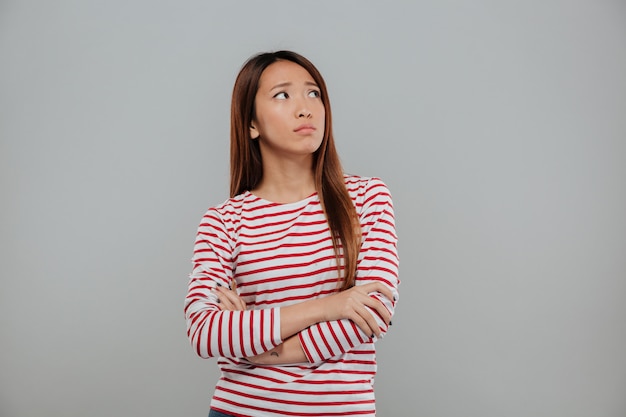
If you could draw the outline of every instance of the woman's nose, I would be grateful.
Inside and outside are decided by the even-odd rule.
[[[298,118],[310,118],[311,116],[311,112],[307,109],[302,108],[298,113]]]
[[[297,100],[295,110],[296,108],[296,114],[297,118],[308,118],[312,117],[312,114],[309,105],[311,103],[307,103],[307,100],[302,98],[298,98],[300,99],[295,99]]]

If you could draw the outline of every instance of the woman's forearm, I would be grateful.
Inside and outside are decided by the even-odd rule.
[[[268,351],[256,356],[247,358],[251,363],[262,365],[286,365],[307,362],[307,358],[301,346],[299,338],[296,334],[286,340],[278,346]]]
[[[280,331],[282,340],[286,340],[297,334],[301,331],[312,325],[325,320],[324,313],[324,299],[313,299],[280,308]]]
[[[280,336],[282,341],[286,340],[312,325],[325,320],[324,310],[326,301],[321,299],[312,299],[280,308]],[[220,302],[220,309],[232,311],[246,310],[246,305],[237,292],[236,281],[233,280],[230,287],[219,286],[213,290],[218,295]]]
[[[372,312],[375,312],[387,325],[392,317],[384,304],[369,295],[378,292],[391,300],[394,296],[390,290],[380,282],[373,282],[362,285],[358,285],[346,290],[327,296],[280,308],[280,332],[282,341],[317,323],[345,319],[350,320],[370,337],[381,336],[381,331]]]
[[[376,315],[388,325],[391,316],[389,311],[382,302],[370,295],[374,293],[379,293],[390,299],[394,297],[391,291],[379,281],[353,287],[328,296],[309,300],[287,306],[280,307],[277,333],[273,333],[284,342],[278,346],[274,343],[267,345],[276,347],[254,357],[268,363],[294,363],[308,360],[298,338],[285,345],[287,340],[292,339],[302,331],[318,323],[347,319],[363,331],[368,337],[381,336],[381,329],[376,319]],[[231,288],[220,286],[213,290],[218,296],[220,309],[231,311],[245,310],[247,307],[237,292],[235,282]]]

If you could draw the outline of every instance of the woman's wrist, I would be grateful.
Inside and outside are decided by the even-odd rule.
[[[281,338],[284,340],[288,339],[303,330],[319,322],[325,321],[325,302],[323,298],[315,299],[280,308]]]
[[[308,361],[301,346],[299,338],[297,335],[288,339],[283,343],[276,347],[257,356],[247,358],[247,360],[256,365],[283,365],[306,362]]]

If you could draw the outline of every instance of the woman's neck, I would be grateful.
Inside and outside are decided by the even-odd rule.
[[[302,161],[284,160],[279,163],[266,163],[264,159],[263,170],[263,177],[257,187],[250,191],[255,195],[269,201],[280,203],[290,203],[302,200],[310,196],[316,191],[315,184],[314,173],[312,167],[312,159],[308,159]]]

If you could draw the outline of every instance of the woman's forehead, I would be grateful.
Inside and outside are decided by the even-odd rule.
[[[279,60],[269,65],[263,72],[260,77],[259,88],[270,89],[277,85],[291,83],[310,83],[317,84],[309,72],[303,67],[296,63],[285,60]]]

